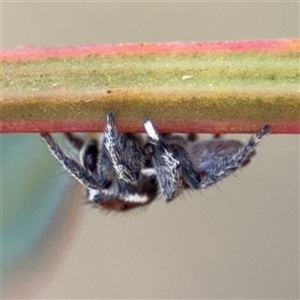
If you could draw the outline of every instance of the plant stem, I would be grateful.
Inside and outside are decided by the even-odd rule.
[[[118,130],[128,132],[143,132],[142,121],[143,117],[151,117],[160,132],[208,132],[212,133],[245,132],[254,132],[265,123],[271,123],[273,133],[300,133],[299,118],[299,39],[274,40],[202,43],[198,42],[99,45],[50,48],[24,48],[8,50],[2,50],[2,76],[1,115],[0,128],[1,132],[42,132],[103,131],[106,112],[113,111],[116,115]]]

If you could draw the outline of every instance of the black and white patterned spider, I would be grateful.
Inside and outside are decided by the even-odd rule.
[[[153,125],[152,121],[148,118],[144,120],[144,126],[149,138],[145,139],[140,135],[136,134],[118,133],[115,125],[113,113],[108,113],[106,127],[99,140],[91,139],[87,141],[70,133],[65,133],[66,139],[77,152],[79,157],[79,162],[66,154],[54,140],[49,133],[41,133],[42,137],[48,145],[52,153],[68,172],[87,188],[88,199],[107,209],[122,211],[149,203],[161,193],[167,202],[177,197],[183,189],[188,188],[199,189],[204,188],[215,183],[231,174],[239,168],[245,166],[255,154],[255,148],[265,134],[269,133],[270,125],[265,125],[245,143],[237,140],[224,140],[220,139],[204,140],[195,140],[195,135],[184,136],[169,134],[159,134]]]

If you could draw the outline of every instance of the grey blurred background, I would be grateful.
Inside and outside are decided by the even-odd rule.
[[[299,136],[279,135],[266,137],[260,145],[257,156],[248,167],[215,186],[203,191],[188,192],[168,205],[161,198],[146,208],[124,214],[108,213],[84,205],[84,190],[76,185],[49,154],[37,135],[1,135],[2,214],[4,219],[4,250],[3,298],[50,299],[166,298],[271,299],[299,299]],[[49,46],[125,42],[264,39],[299,37],[299,2],[216,2],[103,2],[41,1],[37,2],[7,1],[2,3],[2,48],[12,48],[24,45]],[[247,139],[246,135],[235,135],[236,138]]]

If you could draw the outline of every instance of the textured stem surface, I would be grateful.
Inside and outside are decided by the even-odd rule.
[[[1,103],[1,132],[42,132],[103,131],[106,113],[110,111],[115,113],[118,130],[128,132],[143,132],[142,118],[151,117],[160,132],[213,132],[217,133],[234,132],[256,132],[264,123],[270,123],[272,133],[300,133],[299,118],[299,39],[273,40],[222,42],[193,42],[116,44],[47,48],[21,48],[9,50],[2,50]]]

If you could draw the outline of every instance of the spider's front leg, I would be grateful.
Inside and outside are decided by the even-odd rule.
[[[183,176],[181,163],[179,159],[177,159],[169,147],[164,143],[163,139],[159,136],[152,123],[151,119],[145,119],[144,126],[149,137],[152,146],[154,165],[155,170],[160,189],[167,202],[173,199],[179,194],[183,187]]]
[[[200,173],[195,170],[186,152],[185,145],[190,144],[195,142],[198,138],[196,134],[189,134],[184,136],[180,135],[172,134],[161,134],[160,137],[171,151],[175,157],[179,160],[182,168],[182,172],[184,187],[190,187],[196,189],[200,187],[201,179],[201,171]]]
[[[137,140],[134,135],[126,134],[121,134],[117,132],[116,127],[114,120],[114,115],[111,111],[107,116],[107,123],[105,128],[104,143],[106,150],[106,154],[109,159],[116,174],[119,179],[125,182],[130,183],[136,183],[140,176],[140,172],[142,167],[144,163],[144,160],[141,149]]]
[[[183,180],[185,184],[185,187],[190,187],[194,189],[198,189],[200,186],[202,180],[201,177],[200,173],[199,173],[195,170],[186,153],[184,148],[180,145],[175,142],[175,143],[168,144],[168,145],[171,150],[173,154],[180,162],[181,163]]]
[[[201,181],[201,175],[194,168],[186,153],[184,146],[186,143],[190,142],[190,138],[186,139],[179,136],[170,135],[170,134],[159,135],[155,129],[150,119],[145,119],[144,124],[145,128],[150,138],[150,142],[152,145],[155,171],[161,190],[168,202],[177,196],[182,188],[189,187],[196,189],[200,187]],[[151,169],[146,169],[142,172],[146,174],[151,174]]]

